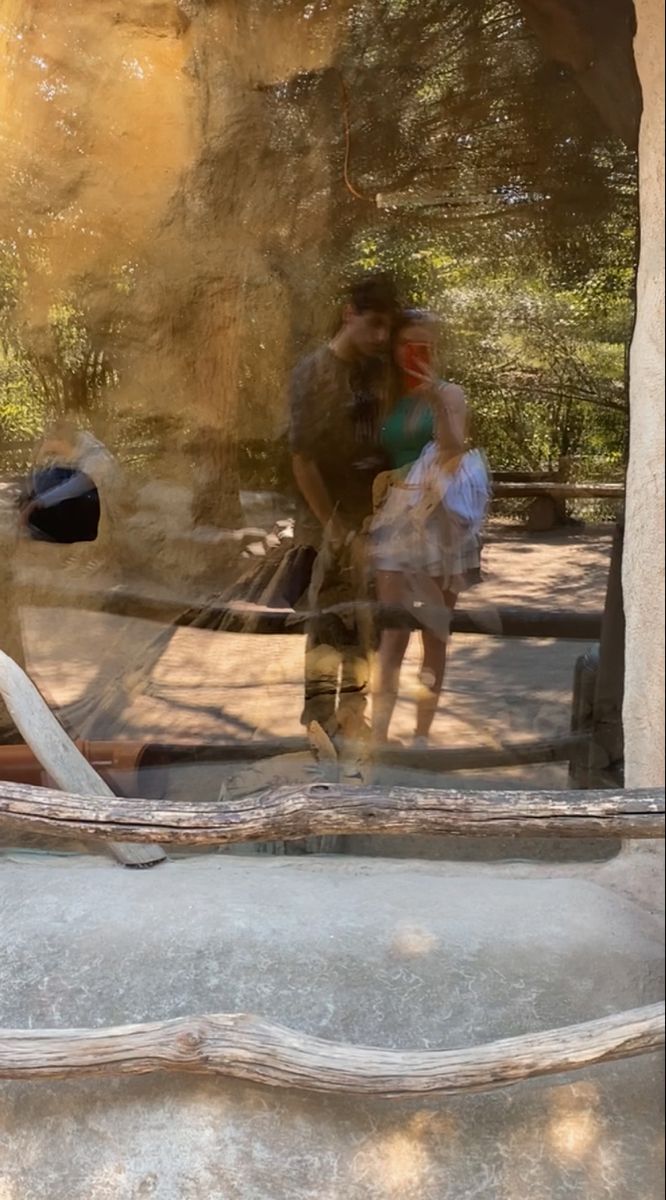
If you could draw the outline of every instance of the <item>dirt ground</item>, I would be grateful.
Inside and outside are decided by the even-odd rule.
[[[105,737],[177,742],[237,741],[299,735],[302,694],[303,638],[299,635],[276,636],[221,633],[184,628],[176,630],[147,680],[141,673],[142,651],[159,630],[154,622],[62,609],[25,608],[21,616],[29,670],[49,701],[60,705],[78,699],[89,689],[98,689],[121,668],[136,668],[128,703],[103,732]],[[575,660],[587,647],[579,642],[456,635],[452,638],[446,682],[433,730],[434,746],[491,745],[500,741],[568,732]],[[490,528],[484,559],[484,582],[465,597],[465,605],[480,608],[492,616],[495,604],[592,610],[602,608],[613,527],[607,526],[532,536],[517,527],[496,524]],[[565,765],[496,770],[493,775],[469,772],[451,777],[451,782],[492,786],[567,786]],[[414,726],[419,640],[412,636],[391,734],[409,742]]]

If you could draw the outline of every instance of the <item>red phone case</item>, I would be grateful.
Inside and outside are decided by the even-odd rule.
[[[432,354],[431,347],[425,343],[407,343],[403,348],[403,368],[407,374],[421,378],[424,374],[428,374],[432,363]]]

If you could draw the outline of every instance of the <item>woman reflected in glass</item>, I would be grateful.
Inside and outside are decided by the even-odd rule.
[[[373,739],[380,744],[386,742],[398,694],[400,674],[411,631],[394,618],[406,611],[417,617],[421,628],[422,658],[416,707],[415,744],[427,745],[444,680],[451,615],[461,590],[479,573],[479,528],[488,498],[487,472],[481,456],[465,454],[468,440],[468,405],[462,388],[439,378],[435,369],[438,322],[434,313],[407,309],[398,320],[392,339],[394,382],[392,400],[381,430],[382,444],[393,469],[376,481],[375,510],[369,541],[379,603],[385,606],[373,688]]]

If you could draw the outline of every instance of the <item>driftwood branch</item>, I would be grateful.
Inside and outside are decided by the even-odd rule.
[[[242,1014],[223,1014],[101,1029],[0,1030],[0,1078],[24,1080],[150,1073],[162,1070],[224,1075],[262,1084],[313,1091],[398,1097],[492,1090],[534,1077],[577,1070],[596,1064],[653,1052],[664,1045],[664,1007],[661,1003],[575,1025],[505,1039],[472,1048],[438,1051],[397,1051],[339,1044],[297,1033]]]
[[[349,834],[522,836],[664,838],[664,790],[553,792],[476,792],[398,787],[389,789],[351,788],[326,783],[264,789],[240,799],[190,802],[100,796],[84,797],[30,786],[0,782],[0,816],[32,832],[171,844],[221,845],[244,842],[300,839],[304,837]]]
[[[17,728],[42,766],[60,787],[86,793],[99,794],[108,800],[114,798],[111,789],[81,753],[60,724],[31,680],[18,664],[0,650],[0,694]],[[129,867],[150,867],[165,860],[166,856],[159,846],[114,844],[110,847],[117,860]]]

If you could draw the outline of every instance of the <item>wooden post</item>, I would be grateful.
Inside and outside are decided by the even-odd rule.
[[[574,671],[571,722],[571,735],[578,740],[569,759],[569,786],[574,789],[585,789],[591,787],[590,776],[592,754],[591,747],[594,707],[594,699],[598,667],[598,645],[595,645],[577,659]]]
[[[570,482],[571,472],[571,459],[565,455],[561,455],[559,459],[556,475],[557,482],[564,483]],[[558,526],[565,526],[568,522],[568,513],[566,499],[565,497],[560,497],[555,500],[556,522]]]
[[[621,517],[617,523],[613,540],[600,640],[599,659],[594,698],[589,787],[622,786],[624,749],[622,719],[622,709],[624,685],[624,654],[625,626],[622,591],[622,560],[624,529],[624,521]]]

